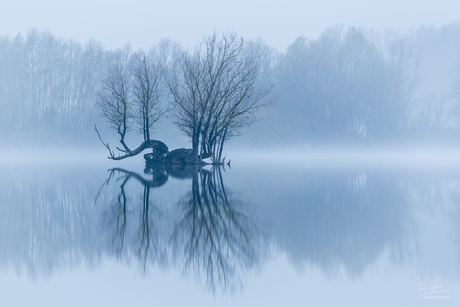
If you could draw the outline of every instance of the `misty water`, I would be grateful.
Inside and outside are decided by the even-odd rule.
[[[230,168],[159,168],[144,170],[142,161],[110,162],[99,157],[68,161],[44,160],[39,163],[28,163],[19,158],[3,163],[0,178],[0,281],[3,304],[22,306],[128,306],[282,306],[336,306],[346,304],[357,306],[452,306],[460,303],[460,225],[460,166],[446,156],[434,154],[411,159],[410,155],[339,156],[321,154],[304,156],[300,153],[295,157],[243,158],[235,154]]]

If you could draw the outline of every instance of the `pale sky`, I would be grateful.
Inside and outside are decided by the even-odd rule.
[[[172,38],[187,46],[192,46],[203,37],[215,31],[220,32],[234,31],[246,38],[261,37],[270,45],[282,51],[301,34],[315,39],[325,28],[339,24],[347,26],[362,26],[379,30],[387,28],[400,28],[404,30],[423,25],[439,26],[460,19],[460,0],[419,1],[411,0],[351,0],[347,1],[333,0],[310,0],[304,1],[286,0],[282,1],[242,0],[227,1],[207,0],[173,0],[167,1],[129,0],[83,0],[68,2],[61,0],[3,0],[0,4],[0,35],[15,36],[19,31],[23,34],[35,26],[38,30],[49,30],[57,36],[84,42],[91,38],[101,42],[108,48],[118,48],[128,41],[136,48],[147,48],[166,36]]]

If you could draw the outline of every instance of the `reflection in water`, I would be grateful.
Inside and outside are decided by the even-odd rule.
[[[137,173],[128,171],[120,168],[109,169],[110,176],[100,189],[95,201],[97,202],[103,187],[109,185],[112,179],[119,183],[119,192],[113,200],[108,202],[108,210],[104,215],[104,231],[111,233],[113,251],[119,259],[127,255],[131,250],[146,270],[147,261],[164,265],[167,259],[165,242],[161,242],[161,237],[158,229],[161,222],[162,212],[156,205],[151,203],[150,198],[150,189],[163,185],[167,180],[167,175],[163,172],[154,173],[151,180],[146,179]],[[142,185],[143,189],[143,196],[141,200],[129,198],[130,193],[126,192],[128,182],[132,179]],[[127,231],[129,236],[127,239]],[[130,227],[128,230],[128,223]]]
[[[459,193],[459,177],[437,178],[427,173],[422,181],[419,174],[413,177],[374,171],[329,172],[325,171],[266,171],[260,173],[249,171],[238,177],[247,194],[235,193],[224,184],[224,174],[221,168],[206,169],[186,168],[150,168],[142,174],[118,168],[109,170],[109,174],[95,170],[53,170],[35,171],[33,176],[13,171],[3,172],[0,181],[0,269],[26,273],[33,278],[48,276],[54,272],[86,263],[94,267],[107,258],[114,258],[123,263],[136,263],[144,272],[153,266],[179,269],[200,278],[211,289],[231,289],[243,284],[245,275],[261,265],[263,259],[275,256],[275,251],[285,254],[296,267],[318,267],[328,274],[334,274],[344,268],[347,276],[359,278],[366,269],[385,257],[392,259],[392,265],[400,269],[416,261],[421,262],[419,271],[458,276],[457,261],[460,254],[458,241],[448,241],[459,234],[458,227],[451,219],[431,219],[441,209],[449,213],[458,213]],[[436,240],[426,242],[423,229],[428,222],[437,233]],[[438,253],[432,248],[439,238],[445,241],[445,245],[437,246]],[[441,230],[453,228],[453,234],[449,237]],[[437,254],[450,255],[444,262]],[[268,246],[275,247],[268,254]]]
[[[45,276],[49,276],[52,272],[78,266],[82,263],[97,264],[100,260],[104,238],[97,235],[96,229],[100,221],[99,210],[92,200],[97,191],[94,187],[94,183],[88,180],[87,174],[79,170],[73,170],[63,173],[59,170],[54,169],[40,170],[28,169],[23,174],[16,170],[2,170],[0,180],[0,269],[5,270],[13,270],[19,274],[26,273],[33,279]],[[99,176],[90,173],[97,181]]]
[[[334,274],[342,267],[352,276],[360,275],[366,267],[373,263],[386,251],[390,253],[395,260],[401,261],[405,250],[402,245],[406,239],[407,229],[410,225],[408,218],[407,201],[396,180],[384,174],[376,174],[371,172],[337,173],[320,172],[303,178],[300,189],[285,188],[287,193],[291,192],[296,194],[283,206],[276,206],[272,214],[279,217],[277,230],[274,234],[275,240],[296,266],[301,267],[308,265],[318,266],[328,273]]]
[[[192,183],[192,189],[179,203],[179,219],[175,226],[171,241],[175,249],[176,258],[183,259],[185,268],[205,275],[208,284],[212,289],[217,284],[225,288],[233,285],[236,276],[240,270],[251,268],[255,264],[259,262],[261,254],[260,236],[257,223],[247,215],[248,206],[234,196],[230,191],[226,191],[223,181],[221,168],[217,167],[210,171],[202,170],[193,174]]]
[[[259,262],[261,251],[260,236],[257,223],[248,216],[249,209],[247,204],[236,198],[224,185],[221,167],[215,167],[210,170],[199,169],[195,166],[188,166],[184,168],[174,168],[154,167],[144,171],[153,177],[149,180],[136,173],[119,168],[111,169],[109,177],[103,187],[109,185],[113,179],[119,183],[119,192],[112,201],[105,219],[106,230],[111,229],[113,246],[118,257],[127,254],[127,250],[135,250],[137,258],[146,270],[146,263],[166,264],[170,258],[187,272],[191,271],[198,277],[204,276],[209,287],[214,290],[216,285],[224,289],[231,289],[240,282],[239,273],[244,269],[249,269]],[[172,214],[167,214],[150,200],[150,190],[166,183],[168,176],[192,179],[192,189],[180,200]],[[143,187],[142,199],[140,203],[136,203],[135,197],[130,197],[131,193],[127,193],[127,184],[133,180]],[[129,227],[138,227],[138,231],[128,231]],[[133,237],[127,239],[126,232],[132,232]]]

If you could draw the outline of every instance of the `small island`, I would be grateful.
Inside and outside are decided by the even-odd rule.
[[[120,160],[138,155],[148,148],[153,151],[143,155],[147,165],[175,164],[220,165],[224,164],[223,148],[225,143],[233,137],[241,134],[240,129],[255,122],[257,110],[272,104],[276,98],[270,94],[273,86],[261,78],[263,74],[262,65],[265,55],[263,48],[257,43],[248,43],[234,34],[213,35],[207,38],[191,52],[169,42],[162,44],[146,53],[142,51],[116,56],[101,85],[98,97],[98,103],[102,116],[106,119],[110,126],[120,137],[120,147],[116,147],[117,153],[103,140],[99,131],[95,128],[100,140],[109,151],[109,159]],[[191,140],[191,149],[182,148],[169,151],[167,145],[161,141],[151,139],[151,130],[162,118],[169,118]],[[125,140],[127,133],[133,129],[144,135],[143,141],[136,149],[130,149]],[[209,159],[210,163],[203,160]]]

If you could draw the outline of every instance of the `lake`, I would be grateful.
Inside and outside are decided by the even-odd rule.
[[[237,155],[232,159],[231,168],[144,168],[141,160],[124,162],[84,159],[71,163],[51,159],[34,164],[17,162],[0,164],[0,284],[2,291],[2,304],[9,306],[308,306],[459,306],[460,299],[460,166],[441,159],[433,165],[411,159],[404,162],[380,158],[368,161],[361,159],[338,159],[321,156],[272,161],[273,157],[246,161]]]

